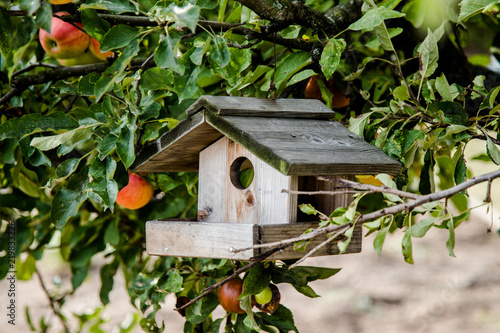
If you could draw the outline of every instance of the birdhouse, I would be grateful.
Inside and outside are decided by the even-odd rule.
[[[234,249],[243,249],[257,244],[273,242],[298,236],[310,228],[318,227],[317,217],[303,214],[298,208],[300,204],[311,203],[317,210],[329,214],[338,207],[348,206],[353,199],[349,194],[327,195],[303,195],[299,192],[332,191],[336,185],[329,182],[318,180],[317,175],[352,179],[357,175],[384,173],[395,174],[400,170],[400,163],[390,158],[380,150],[349,131],[341,124],[332,120],[335,113],[318,100],[281,99],[273,100],[247,97],[203,96],[186,110],[187,118],[157,140],[140,151],[132,169],[137,172],[199,171],[198,196],[198,216],[190,220],[166,220],[148,221],[146,225],[146,250],[151,255],[216,258],[248,260],[268,250],[255,249],[234,253]],[[361,252],[361,228],[357,227],[345,253]],[[268,259],[293,259],[305,255],[290,247]],[[339,254],[337,244],[331,241],[315,255]],[[326,236],[320,236],[310,244],[310,248],[324,241]]]

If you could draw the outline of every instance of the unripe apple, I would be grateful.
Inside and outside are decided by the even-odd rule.
[[[57,59],[57,60],[61,65],[65,66],[69,66],[84,65],[97,63],[102,62],[102,61],[95,56],[90,50],[87,50],[87,51],[76,57],[67,59]]]
[[[90,45],[90,51],[92,52],[94,56],[98,58],[99,60],[104,61],[109,57],[113,57],[114,53],[115,52],[109,51],[105,52],[101,52],[100,48],[100,44],[95,38],[91,38]]]
[[[261,311],[270,314],[272,314],[279,306],[281,298],[281,295],[277,286],[273,284],[268,285],[261,293],[263,293],[262,297],[259,296],[260,302],[257,297],[259,294],[253,296],[256,302],[256,307]]]
[[[57,59],[67,59],[77,57],[86,51],[90,42],[90,38],[87,33],[77,28],[73,25],[62,20],[56,17],[53,17],[51,23],[51,29],[50,33],[42,29],[39,31],[39,38],[43,49],[51,56]],[[67,12],[58,12],[56,15],[60,16],[69,15]],[[81,27],[83,26],[78,23],[75,24]]]
[[[269,303],[272,299],[273,294],[271,289],[270,286],[267,286],[259,293],[255,295],[254,296],[255,300],[258,304],[263,305]]]
[[[238,299],[241,294],[243,290],[243,280],[239,278],[235,278],[230,280],[223,285],[217,289],[217,297],[219,302],[225,311],[235,313],[241,314],[246,312],[240,306],[240,302]]]
[[[71,3],[74,0],[50,0],[50,3],[55,5],[59,5]]]
[[[153,195],[154,190],[152,185],[146,180],[140,176],[134,173],[129,172],[129,183],[119,191],[116,199],[116,203],[125,208],[132,209],[138,209],[146,205],[151,199]]]

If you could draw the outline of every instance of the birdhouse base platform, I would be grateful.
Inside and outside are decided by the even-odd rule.
[[[251,247],[257,244],[271,243],[296,237],[302,234],[308,229],[318,227],[318,222],[307,222],[280,224],[266,224],[262,225],[246,223],[219,223],[182,220],[155,220],[146,223],[146,249],[148,254],[162,256],[191,257],[228,259],[248,261],[271,249],[267,248],[252,249],[240,252],[234,252],[235,249],[242,249]],[[311,241],[304,252],[295,250],[290,246],[282,251],[275,253],[265,260],[276,260],[297,259],[303,257],[307,252],[326,240],[327,235],[320,235]],[[362,248],[362,234],[361,227],[356,227],[345,253],[360,253]],[[316,252],[313,256],[334,255],[339,254],[338,242],[333,240]]]

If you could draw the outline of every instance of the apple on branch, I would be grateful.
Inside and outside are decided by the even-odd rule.
[[[113,57],[115,53],[111,51],[101,52],[100,47],[100,43],[95,38],[91,38],[90,44],[89,48],[93,55],[101,61],[105,61],[108,57]]]
[[[90,45],[90,39],[89,35],[72,24],[65,22],[59,18],[53,16],[51,23],[51,31],[49,32],[41,29],[39,33],[39,38],[43,49],[51,56],[57,59],[65,59],[74,58],[84,53]],[[58,16],[70,15],[66,12],[59,12],[55,14]],[[83,26],[78,23],[75,24],[81,27]]]
[[[119,191],[116,199],[116,203],[125,208],[132,209],[138,209],[146,205],[150,201],[153,196],[154,191],[152,185],[146,180],[137,174],[129,172],[129,183]]]

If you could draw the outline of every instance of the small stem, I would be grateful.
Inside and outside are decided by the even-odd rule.
[[[50,294],[46,286],[40,273],[36,267],[35,268],[35,272],[39,279],[40,284],[42,288],[42,289],[48,298],[49,300],[49,304],[54,314],[59,318],[61,322],[65,332],[67,333],[71,332],[64,317],[61,313],[60,311],[61,310],[56,308],[55,303],[57,303],[54,299]]]
[[[204,289],[199,295],[192,299],[188,302],[180,307],[173,310],[179,311],[188,307],[207,295],[230,280],[236,277],[240,274],[246,272],[259,263],[276,252],[281,250],[287,247],[292,244],[283,244],[270,250],[254,258],[252,262],[247,265],[242,267],[229,276],[228,276],[219,282]]]
[[[295,267],[304,261],[320,249],[325,246],[329,243],[345,233],[350,227],[347,227],[347,225],[344,226],[346,227],[342,229],[337,232],[314,248],[296,262],[288,267],[291,269]]]

